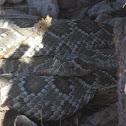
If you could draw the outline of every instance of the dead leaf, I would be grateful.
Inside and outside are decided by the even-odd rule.
[[[41,35],[43,33],[53,24],[51,24],[52,20],[52,16],[51,18],[48,14],[45,19],[42,18],[38,23],[34,25],[34,27],[33,31],[36,32],[37,32],[37,34]]]

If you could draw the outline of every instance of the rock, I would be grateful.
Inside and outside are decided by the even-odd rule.
[[[88,8],[83,8],[79,9],[69,9],[62,11],[62,10],[59,12],[63,14],[61,15],[60,15],[62,19],[66,19],[64,18],[71,19],[76,19],[81,20],[79,19],[84,19],[85,16]]]
[[[85,16],[88,8],[83,8],[81,9],[80,9],[76,11],[73,12],[72,17],[74,19],[84,19]]]
[[[25,116],[24,115],[20,115],[16,117],[14,124],[14,126],[37,126],[37,125]]]
[[[89,17],[96,17],[101,13],[107,13],[108,14],[115,11],[115,10],[119,10],[122,6],[122,5],[116,2],[107,3],[105,0],[103,1],[102,1],[96,4],[90,9],[89,8],[88,13]]]
[[[93,0],[79,0],[82,7],[87,7],[88,4],[89,6],[90,2],[91,4]]]
[[[113,120],[116,121],[118,120],[117,107],[117,106],[118,105],[114,104],[110,106],[101,111],[94,113],[92,116],[88,117],[88,118],[86,122],[86,124],[98,125],[103,126],[108,126],[109,123],[110,125]],[[116,124],[114,125],[116,126]]]
[[[0,0],[0,5],[3,5],[6,0]]]
[[[113,18],[109,15],[104,13],[100,13],[96,19],[94,20],[97,22],[102,23],[106,23],[111,22],[109,21]]]
[[[48,15],[50,15],[53,19],[57,18],[59,13],[59,9],[58,5],[57,0],[27,0],[29,7],[30,10],[29,11],[30,14],[32,14],[32,11],[35,10],[40,14],[42,14],[40,15],[44,18]]]
[[[112,19],[111,20],[108,24],[109,24],[113,26],[115,25],[115,22],[121,17],[116,17]]]
[[[74,8],[78,5],[75,4],[77,4],[77,0],[59,0],[59,7],[63,9]]]
[[[122,4],[126,3],[126,0],[117,0],[117,2],[122,3]]]
[[[7,3],[19,3],[25,1],[23,0],[6,0]]]

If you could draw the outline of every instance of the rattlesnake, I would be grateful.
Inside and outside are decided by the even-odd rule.
[[[42,36],[35,35],[25,42],[18,48],[6,55],[4,59],[0,60],[0,77],[1,99],[1,106],[7,106],[13,108],[29,117],[38,119],[39,121],[41,118],[41,114],[44,121],[53,120],[63,119],[74,114],[77,110],[81,108],[89,102],[93,97],[96,91],[100,88],[112,85],[116,83],[116,78],[115,71],[116,73],[114,50],[114,45],[112,39],[112,27],[96,23],[96,22],[87,19],[79,21],[77,20],[65,20],[57,22],[50,27],[48,29]],[[22,19],[15,19],[12,24],[5,20],[0,20],[0,53],[1,55],[32,33],[32,28],[30,27],[34,25],[34,20]],[[25,28],[19,28],[14,25],[14,23],[21,27],[23,26]]]

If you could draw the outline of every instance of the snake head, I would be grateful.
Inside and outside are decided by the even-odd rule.
[[[48,14],[45,19],[42,18],[39,22],[34,25],[33,32],[37,33],[39,35],[44,34],[42,33],[46,33],[44,32],[48,30],[47,29],[52,25],[51,21],[52,23],[52,19]]]

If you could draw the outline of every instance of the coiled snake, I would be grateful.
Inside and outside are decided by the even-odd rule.
[[[77,20],[66,20],[60,21],[54,24],[41,36],[35,35],[25,42],[19,47],[13,51],[6,55],[4,59],[0,60],[0,77],[1,99],[1,106],[7,106],[13,108],[22,113],[32,118],[37,118],[39,121],[41,118],[41,113],[44,121],[63,119],[74,114],[77,110],[81,108],[89,102],[93,97],[96,91],[100,88],[112,85],[116,83],[115,74],[115,64],[114,49],[114,45],[112,41],[112,27],[96,23],[96,22],[87,19],[79,21]],[[26,19],[24,21],[20,20],[16,20],[15,23],[19,26],[25,28],[17,28],[14,24],[4,20],[0,20],[0,53],[1,55],[32,33],[32,27],[35,21]]]

